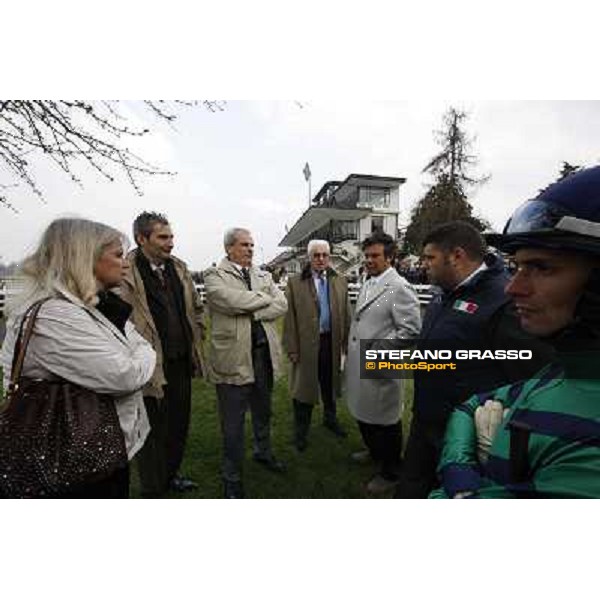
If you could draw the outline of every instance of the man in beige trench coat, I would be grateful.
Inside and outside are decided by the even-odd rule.
[[[271,471],[281,473],[285,471],[285,465],[274,457],[271,446],[271,398],[274,378],[279,375],[281,351],[276,329],[276,320],[285,314],[287,307],[285,295],[274,283],[270,274],[252,265],[254,242],[250,231],[242,228],[232,228],[225,233],[224,244],[226,256],[219,265],[204,272],[206,295],[211,319],[210,378],[216,385],[218,408],[223,439],[223,463],[222,472],[225,497],[231,499],[245,497],[242,482],[242,466],[244,455],[244,423],[247,410],[251,411],[254,439],[253,459]]]
[[[310,240],[307,250],[310,262],[300,274],[289,279],[286,294],[289,308],[284,323],[283,344],[290,360],[290,391],[294,405],[294,443],[298,451],[303,452],[306,448],[313,408],[320,394],[323,404],[323,424],[337,436],[346,438],[346,433],[338,422],[336,414],[336,397],[340,395],[341,365],[342,354],[346,353],[350,314],[347,280],[330,267],[330,244],[323,240]]]

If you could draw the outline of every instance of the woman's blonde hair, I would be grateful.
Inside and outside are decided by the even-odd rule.
[[[105,249],[115,243],[127,244],[126,236],[114,228],[98,222],[77,218],[62,218],[52,221],[43,234],[37,250],[23,261],[20,272],[23,279],[24,290],[19,295],[13,298],[9,305],[9,310],[15,310],[43,297],[55,296],[57,284],[68,291],[88,305],[94,305],[97,301],[98,286],[94,272],[95,265]]]

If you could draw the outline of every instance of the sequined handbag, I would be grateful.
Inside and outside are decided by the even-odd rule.
[[[128,464],[124,439],[113,399],[64,380],[35,380],[21,376],[25,356],[36,318],[44,299],[32,305],[23,317],[15,346],[10,381],[5,403],[0,415],[0,498],[27,498],[56,497],[76,493],[79,486],[101,480]]]

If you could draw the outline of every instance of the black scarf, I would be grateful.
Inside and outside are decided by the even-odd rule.
[[[98,293],[99,301],[95,308],[100,312],[120,330],[125,336],[125,325],[131,314],[132,310],[131,305],[123,300],[113,292],[109,291],[102,291]]]

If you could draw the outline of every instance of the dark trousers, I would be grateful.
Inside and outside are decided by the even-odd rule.
[[[323,405],[324,413],[324,422],[332,423],[336,421],[336,407],[333,386],[332,344],[331,332],[320,334],[320,340],[318,362],[318,377]]]
[[[125,467],[117,470],[109,476],[96,482],[92,482],[79,485],[74,488],[68,493],[57,496],[62,499],[127,499],[129,496],[129,468],[127,464]]]
[[[297,448],[302,449],[306,448],[308,433],[311,422],[313,408],[313,404],[303,403],[293,398],[294,422],[294,442]]]
[[[373,424],[357,421],[362,438],[370,453],[374,461],[381,463],[381,474],[385,479],[392,480],[397,480],[399,476],[401,458],[402,442],[402,436],[401,421],[391,425],[383,425]]]
[[[336,423],[336,406],[333,387],[332,340],[330,332],[320,334],[318,361],[318,379],[323,405],[323,419],[324,423]],[[294,399],[294,434],[296,446],[305,446],[312,417],[313,404],[302,402]]]
[[[417,418],[413,418],[403,462],[400,485],[397,489],[395,497],[409,499],[427,498],[431,491],[437,488],[440,484],[436,472],[441,454],[446,426],[446,421],[425,421]]]
[[[244,431],[245,415],[249,408],[251,413],[254,442],[254,455],[268,460],[272,458],[270,434],[271,406],[271,397],[273,385],[273,373],[268,343],[252,349],[254,376],[254,383],[245,385],[217,384],[216,389],[218,401],[218,409],[223,439],[223,452],[222,475],[224,480],[231,482],[241,481],[244,452]]]
[[[167,383],[164,387],[164,397],[160,399],[145,396],[144,400],[151,428],[147,440],[137,456],[142,496],[149,497],[161,496],[166,492],[169,481],[177,474],[183,458],[189,427],[191,408],[191,369],[188,357],[176,360],[167,360],[163,366]]]

